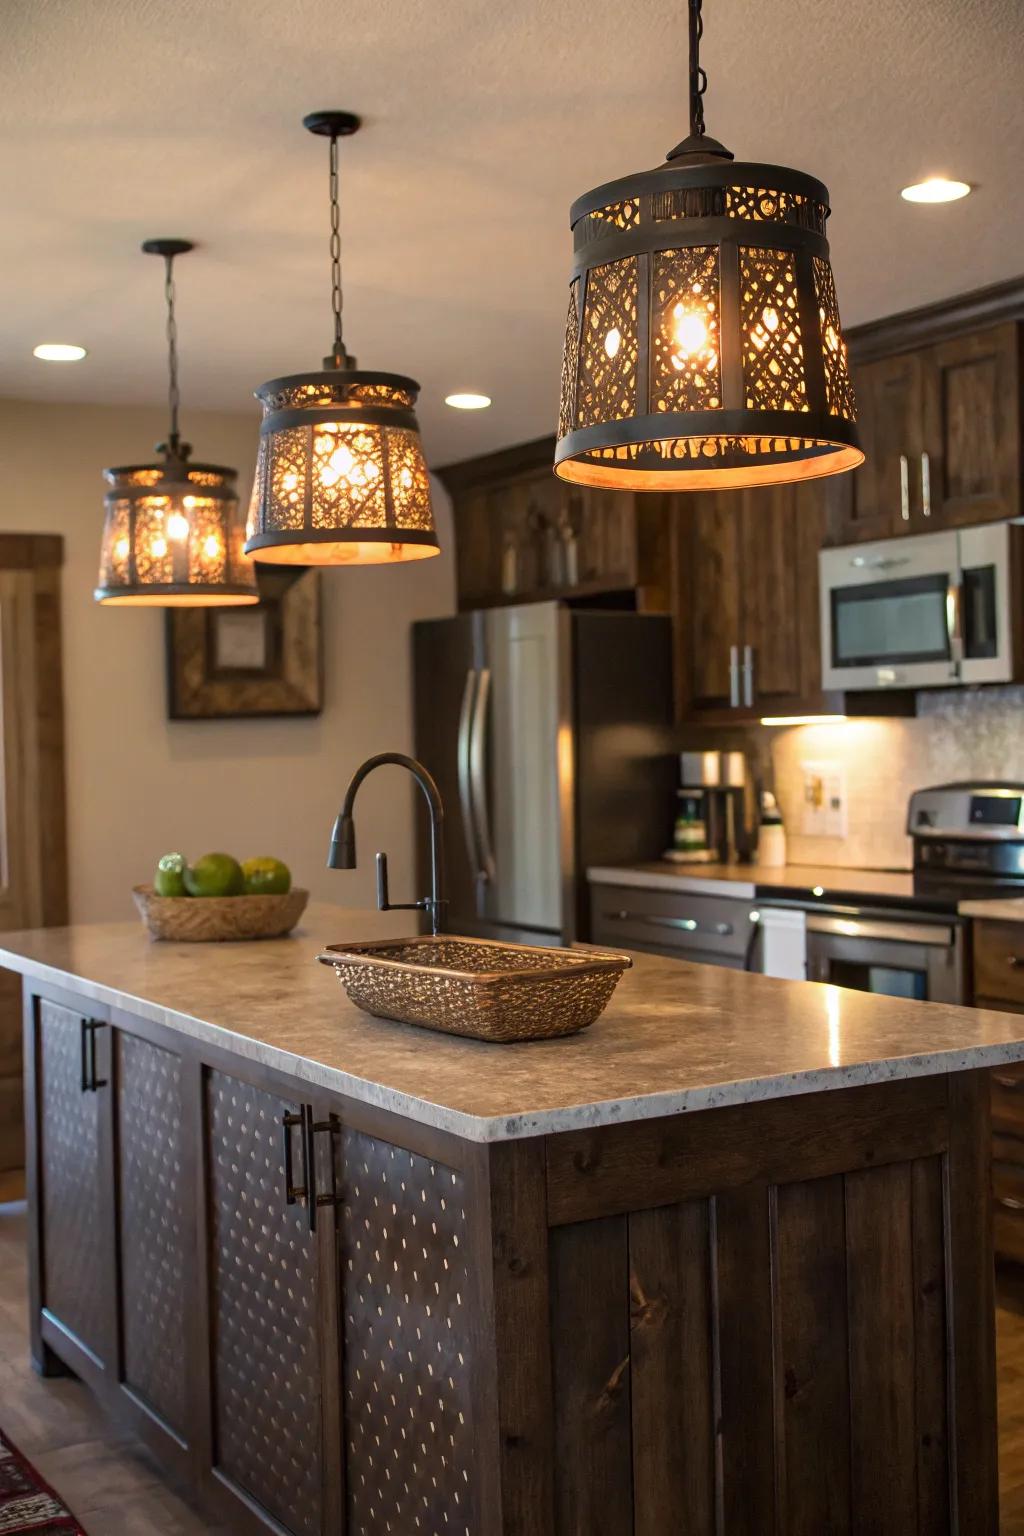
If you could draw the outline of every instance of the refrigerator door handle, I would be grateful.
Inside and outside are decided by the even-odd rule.
[[[460,711],[457,744],[457,771],[459,798],[464,837],[473,881],[479,881],[480,867],[474,815],[472,773],[472,746],[474,707],[480,675],[474,667],[467,670]]]
[[[479,858],[477,878],[479,884],[492,883],[496,876],[496,866],[491,842],[486,775],[487,753],[488,706],[491,686],[491,670],[485,666],[479,671],[470,738],[470,801],[473,813]]]

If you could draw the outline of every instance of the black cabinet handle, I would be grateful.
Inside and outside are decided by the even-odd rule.
[[[100,1088],[107,1086],[107,1080],[97,1078],[96,1031],[107,1026],[104,1021],[89,1018],[81,1020],[81,1087],[83,1092],[96,1091]]]
[[[282,1117],[284,1144],[284,1166],[285,1200],[287,1205],[294,1205],[301,1199],[307,1199],[309,1191],[308,1141],[306,1130],[306,1107],[302,1106],[300,1113],[286,1112]],[[301,1141],[303,1165],[303,1183],[297,1185],[294,1181],[292,1146],[292,1127],[301,1127]]]

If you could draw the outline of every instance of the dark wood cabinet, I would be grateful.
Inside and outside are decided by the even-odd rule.
[[[1009,1064],[993,1069],[990,1074],[991,1092],[993,1216],[995,1253],[1001,1258],[1024,1264],[1024,1064]],[[983,919],[972,923],[973,975],[973,1004],[1006,1012],[1024,1012],[1024,926],[1017,923]]]
[[[57,1338],[67,1343],[74,1363],[83,1361],[102,1373],[111,1370],[116,1348],[113,1251],[111,1230],[113,1174],[110,1110],[110,1029],[102,1013],[83,1012],[72,1002],[38,997],[31,1012],[28,1051],[35,1077],[34,1114],[38,1153],[36,1189],[40,1219],[36,1240],[38,1247],[38,1314],[34,1308],[33,1350],[41,1366],[48,1365],[47,1344]]]
[[[866,458],[860,469],[829,481],[830,542],[840,544],[1012,518],[1020,511],[1022,458],[1021,326],[1010,319],[1001,325],[940,341],[909,352],[854,365],[859,431]]]
[[[662,612],[667,605],[666,583],[668,560],[664,536],[664,506],[662,497],[643,497],[567,484],[553,474],[554,439],[545,439],[443,469],[438,473],[452,496],[455,531],[458,605],[461,611],[553,597],[574,597],[633,592],[639,607]]]
[[[678,713],[681,719],[742,719],[768,714],[812,713],[829,707],[831,702],[821,689],[818,553],[824,535],[826,512],[823,487],[810,482],[738,492],[707,493],[674,499],[677,587],[675,606]]]

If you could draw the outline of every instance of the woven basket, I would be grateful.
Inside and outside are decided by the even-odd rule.
[[[284,894],[253,894],[224,897],[160,897],[148,885],[133,887],[135,904],[152,938],[161,940],[207,942],[269,939],[285,935],[296,925],[308,902],[309,892],[295,888]]]
[[[605,1008],[623,972],[633,964],[627,955],[527,946],[443,935],[430,937],[331,946],[318,959],[334,968],[351,1001],[366,1012],[381,1017],[490,1042],[509,1042],[549,1039],[576,1033],[592,1024]]]

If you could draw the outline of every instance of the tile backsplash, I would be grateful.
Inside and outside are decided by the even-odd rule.
[[[916,719],[858,719],[839,724],[757,729],[748,744],[764,782],[774,787],[786,825],[789,862],[848,866],[910,868],[912,853],[905,827],[907,801],[914,788],[972,778],[1000,778],[1024,781],[1024,687],[923,692],[919,697]],[[802,762],[835,762],[845,769],[847,805],[847,836],[841,839],[803,836],[800,830],[803,798]]]

